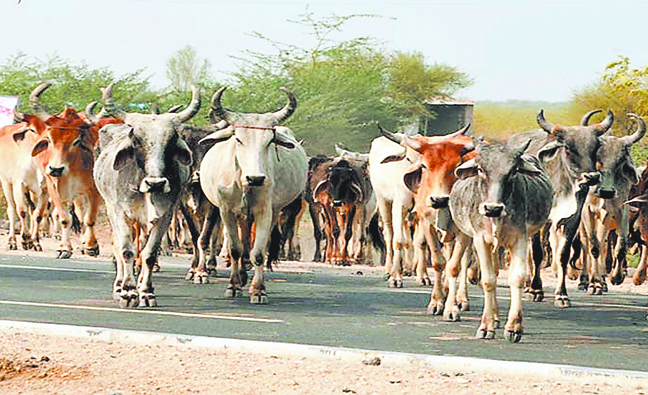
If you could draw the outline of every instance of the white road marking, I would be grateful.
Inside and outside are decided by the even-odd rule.
[[[95,270],[85,269],[62,268],[58,267],[46,267],[36,266],[14,265],[8,265],[0,264],[0,268],[28,269],[33,270],[56,271],[78,272],[89,273],[114,274],[114,271]]]
[[[80,306],[61,304],[54,304],[31,302],[27,302],[0,300],[0,305],[15,305],[35,307],[58,308],[94,311],[117,312],[121,313],[142,314],[166,316],[212,319],[255,322],[266,323],[284,323],[283,320],[234,316],[211,314],[202,314],[175,312],[152,310],[130,309],[109,308],[105,307]]]

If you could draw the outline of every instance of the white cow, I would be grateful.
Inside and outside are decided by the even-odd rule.
[[[245,229],[253,222],[255,227],[255,235],[249,258],[254,263],[255,273],[249,287],[250,302],[254,304],[264,304],[268,302],[263,276],[263,264],[268,250],[271,233],[281,209],[295,200],[305,189],[307,174],[307,155],[289,128],[278,126],[292,114],[297,104],[293,94],[282,87],[288,98],[286,106],[275,112],[260,114],[235,113],[223,108],[220,102],[225,88],[221,88],[213,95],[211,109],[216,116],[228,122],[229,126],[206,137],[202,140],[217,142],[206,154],[200,167],[201,185],[206,196],[219,210],[228,236],[229,248],[232,259],[232,265],[229,285],[226,292],[226,297],[240,296],[244,282],[239,271],[244,248],[238,230]]]
[[[371,182],[378,204],[378,209],[382,222],[384,239],[386,247],[385,264],[386,275],[389,276],[388,283],[391,288],[402,288],[402,269],[404,265],[410,266],[412,255],[412,242],[410,233],[406,225],[406,220],[413,207],[413,193],[408,189],[403,180],[403,175],[407,173],[420,156],[416,151],[404,147],[384,137],[373,139],[369,154],[369,173]],[[381,133],[385,130],[379,126]]]

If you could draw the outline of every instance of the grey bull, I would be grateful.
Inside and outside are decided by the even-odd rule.
[[[200,169],[202,189],[211,203],[219,209],[228,237],[229,249],[232,260],[232,268],[226,297],[240,296],[243,283],[239,269],[242,265],[243,245],[238,231],[254,223],[255,234],[249,257],[256,268],[249,288],[250,303],[263,304],[268,302],[263,273],[264,260],[268,251],[271,232],[282,209],[297,199],[305,190],[308,166],[305,151],[289,129],[278,125],[289,117],[295,111],[297,103],[293,93],[281,88],[287,95],[287,104],[280,110],[264,114],[236,113],[222,107],[221,98],[225,88],[221,88],[212,97],[211,108],[216,116],[226,121],[229,126],[203,139],[215,143],[202,160]]]
[[[477,332],[479,338],[492,339],[499,321],[496,294],[498,270],[500,266],[498,250],[502,246],[510,252],[511,260],[508,278],[511,294],[511,303],[505,329],[505,336],[509,341],[518,342],[523,334],[522,315],[522,289],[527,276],[527,267],[529,239],[543,227],[549,215],[553,202],[551,182],[535,157],[522,154],[528,146],[528,142],[521,147],[514,149],[504,145],[477,145],[478,156],[459,166],[455,171],[459,180],[455,183],[450,194],[450,208],[453,219],[459,230],[472,239],[478,256],[482,275],[481,281],[484,292],[484,307],[481,322]]]
[[[200,92],[193,86],[191,103],[186,109],[178,113],[152,114],[127,113],[117,108],[112,100],[112,83],[104,90],[102,100],[107,113],[124,121],[124,125],[108,125],[100,130],[100,152],[94,168],[94,179],[98,189],[105,202],[113,233],[113,248],[117,263],[117,271],[113,286],[113,298],[119,302],[120,307],[157,306],[151,276],[158,254],[161,241],[167,230],[182,190],[189,179],[192,154],[187,145],[181,138],[178,131],[183,123],[195,116],[200,107]],[[140,229],[148,229],[148,237],[145,245],[139,254],[143,266],[135,283],[134,264],[140,247],[134,243],[134,235]]]

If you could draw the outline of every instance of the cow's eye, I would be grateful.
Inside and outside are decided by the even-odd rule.
[[[78,139],[74,140],[73,145],[75,146],[79,146],[81,144],[81,140],[79,137]]]
[[[235,137],[235,140],[237,144],[241,144],[241,145],[243,144],[241,140],[239,138]]]

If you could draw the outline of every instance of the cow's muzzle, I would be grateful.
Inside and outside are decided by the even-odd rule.
[[[51,165],[47,167],[47,174],[53,177],[59,178],[63,175],[65,168],[65,166],[51,166]]]
[[[265,181],[266,176],[246,176],[246,179],[248,186],[257,187],[263,186]]]
[[[341,207],[343,202],[341,201],[343,200],[333,200],[332,203],[333,206],[336,207]]]
[[[166,193],[170,192],[170,186],[167,178],[163,177],[145,177],[142,181],[139,190],[143,193],[152,193],[161,192]]]
[[[602,199],[611,199],[615,197],[616,195],[616,190],[613,188],[597,188],[595,192],[596,196]]]
[[[495,203],[490,203],[492,204],[483,204],[480,208],[480,212],[487,217],[495,218],[498,217],[502,216],[502,215],[504,211],[504,205]]]
[[[441,196],[443,197],[435,196],[430,196],[430,201],[429,203],[432,208],[436,209],[447,208],[448,206],[449,200],[449,196]]]

